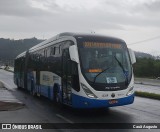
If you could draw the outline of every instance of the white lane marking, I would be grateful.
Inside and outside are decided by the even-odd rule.
[[[61,115],[60,114],[56,114],[56,116],[64,120],[69,123],[72,123],[73,125],[74,122]]]
[[[4,82],[5,81],[0,80],[0,82],[2,82],[5,88],[12,91],[15,91],[11,86]]]

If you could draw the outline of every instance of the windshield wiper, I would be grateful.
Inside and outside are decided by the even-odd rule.
[[[105,71],[111,68],[112,67],[108,67],[102,71],[95,76],[94,79],[93,83],[95,83],[97,77]]]
[[[125,70],[122,64],[117,58],[118,57],[114,56],[115,60],[116,60],[123,71],[125,78],[125,83],[127,86],[128,82],[128,78],[126,74]]]

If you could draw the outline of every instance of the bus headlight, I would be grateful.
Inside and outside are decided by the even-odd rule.
[[[86,85],[82,83],[81,84],[81,85],[84,91],[88,97],[93,98],[98,98]]]
[[[125,95],[129,96],[133,94],[134,92],[133,88],[135,87],[133,85],[129,90],[127,94]]]

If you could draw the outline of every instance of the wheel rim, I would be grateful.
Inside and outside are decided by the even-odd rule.
[[[56,94],[56,102],[60,102],[59,101],[58,91]]]

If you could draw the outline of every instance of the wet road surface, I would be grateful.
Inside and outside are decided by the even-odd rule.
[[[160,103],[158,100],[146,99],[148,98],[135,97],[135,101],[133,104],[125,106],[113,107],[108,109],[102,110],[76,110],[66,107],[60,107],[56,106],[53,102],[45,98],[34,97],[27,92],[23,90],[18,90],[14,84],[12,79],[13,75],[14,74],[6,72],[0,70],[0,80],[3,80],[6,84],[10,85],[11,90],[10,93],[18,100],[24,103],[25,107],[21,109],[10,111],[0,111],[0,122],[3,123],[9,123],[7,122],[14,123],[160,123]],[[132,131],[137,131],[135,130],[129,130]],[[76,131],[80,131],[78,130],[73,130]],[[157,130],[152,130],[155,131],[159,131]],[[102,131],[104,130],[99,130]]]

